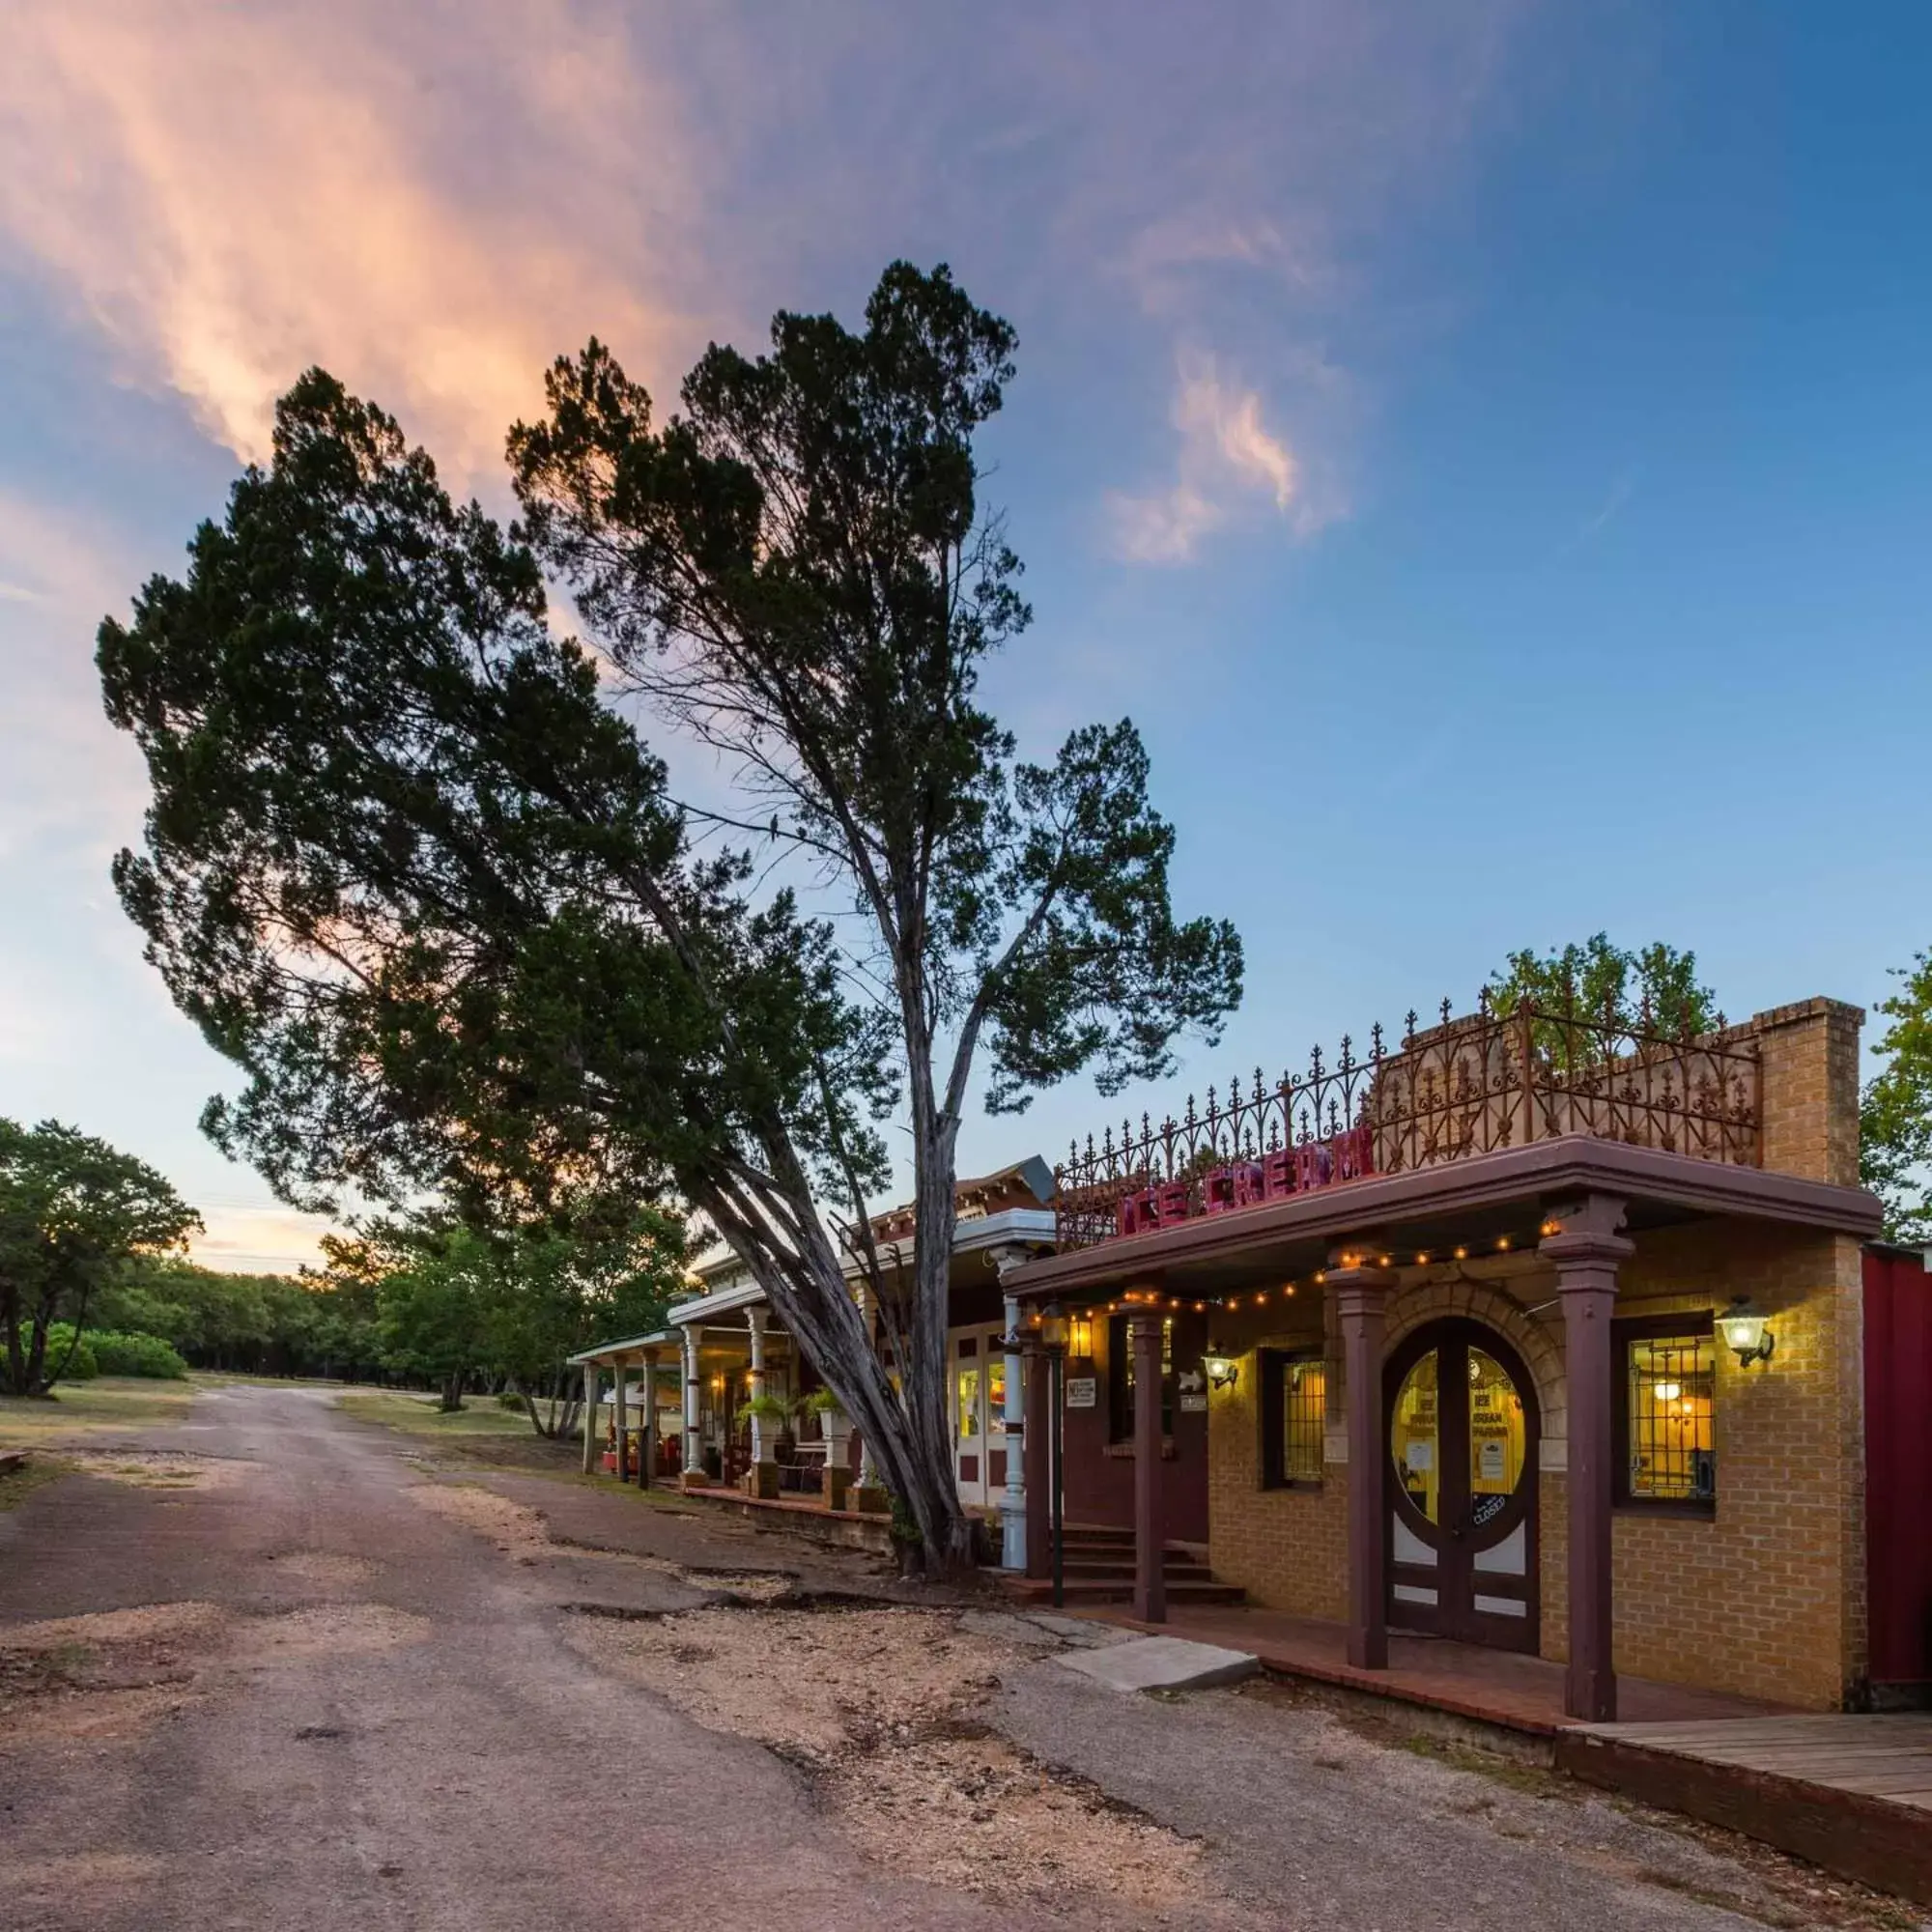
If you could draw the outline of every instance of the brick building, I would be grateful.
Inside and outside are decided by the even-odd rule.
[[[1859,1010],[1819,998],[1699,1037],[1663,1038],[1618,1015],[1490,1008],[1309,1071],[1102,1141],[1061,1171],[1059,1252],[1009,1275],[1036,1352],[1065,1329],[1063,1478],[1069,1523],[1135,1527],[1139,1612],[1159,1617],[1176,1545],[1262,1605],[1346,1624],[1351,1663],[1379,1668],[1392,1627],[1565,1660],[1572,1715],[1613,1716],[1617,1671],[1824,1709],[1859,1698],[1868,1671],[1861,1244],[1878,1231],[1878,1205],[1857,1186]],[[1047,1567],[1044,1376],[1029,1371],[1027,1567]]]

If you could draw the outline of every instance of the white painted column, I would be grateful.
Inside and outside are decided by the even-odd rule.
[[[686,1326],[684,1333],[684,1470],[687,1475],[702,1475],[703,1466],[699,1430],[699,1408],[698,1332],[696,1322]]]
[[[753,1402],[765,1393],[765,1335],[766,1310],[754,1307],[746,1311],[750,1334],[749,1393]],[[753,1412],[751,1423],[751,1459],[754,1468],[765,1462],[765,1423],[763,1417]]]
[[[594,1467],[594,1442],[599,1373],[594,1364],[586,1363],[583,1367],[582,1473],[591,1473]]]
[[[628,1418],[627,1413],[626,1382],[628,1371],[624,1359],[620,1356],[613,1365],[613,1437],[615,1448],[615,1472],[620,1482],[624,1480],[625,1463],[625,1437]]]
[[[872,1435],[861,1429],[861,1466],[856,1479],[860,1488],[874,1489],[881,1487]],[[855,1297],[867,1337],[871,1336],[873,1327],[867,1289],[862,1283],[855,1287]]]
[[[1024,1358],[1020,1350],[1020,1308],[1017,1298],[1008,1294],[1004,1300],[1005,1337],[1004,1416],[1006,1435],[1006,1480],[1002,1505],[1002,1568],[1022,1573],[1026,1565],[1025,1545],[1026,1497],[1024,1476],[1025,1416],[1023,1382]]]

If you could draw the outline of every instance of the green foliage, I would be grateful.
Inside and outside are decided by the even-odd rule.
[[[736,1420],[741,1425],[749,1424],[753,1418],[770,1421],[784,1422],[791,1418],[792,1405],[777,1394],[763,1393],[750,1398],[740,1406],[736,1413]]]
[[[1888,1063],[1862,1091],[1861,1110],[1861,1163],[1862,1183],[1880,1196],[1886,1210],[1885,1237],[1905,1244],[1932,1243],[1932,953],[1919,952],[1910,967],[1891,970],[1902,985],[1876,1007],[1889,1023],[1874,1046]]]
[[[46,1122],[29,1129],[0,1118],[0,1319],[6,1341],[5,1385],[14,1395],[38,1393],[61,1365],[46,1347],[57,1318],[84,1328],[92,1296],[114,1273],[131,1261],[180,1249],[201,1221],[158,1173],[139,1160],[60,1122]]]
[[[46,1364],[43,1386],[50,1386],[59,1381],[77,1381],[93,1379],[102,1372],[96,1350],[97,1336],[91,1333],[81,1334],[76,1342],[75,1327],[71,1322],[57,1321],[48,1324],[45,1331],[44,1360]]]
[[[1635,951],[1614,946],[1604,931],[1579,944],[1573,942],[1541,955],[1529,948],[1509,953],[1504,969],[1491,975],[1492,999],[1499,1010],[1508,1010],[1524,998],[1548,1011],[1633,1026],[1672,1037],[1710,1032],[1719,1019],[1714,992],[1697,982],[1695,954],[1659,942]]]
[[[195,532],[185,581],[156,577],[98,642],[108,715],[138,741],[155,792],[144,852],[118,859],[115,883],[176,1003],[245,1075],[239,1100],[210,1103],[206,1128],[295,1202],[329,1206],[342,1188],[403,1208],[431,1198],[494,1242],[553,1221],[566,1196],[692,1202],[744,1257],[942,1549],[961,1548],[964,1524],[945,1447],[943,1354],[895,1334],[903,1402],[872,1352],[821,1204],[838,1198],[863,1243],[867,1196],[890,1172],[879,1122],[905,1093],[918,1179],[918,1325],[944,1300],[956,1136],[979,1049],[986,1046],[995,1108],[1092,1065],[1104,1090],[1167,1071],[1182,1030],[1212,1037],[1240,994],[1240,946],[1225,922],[1175,920],[1168,886],[1174,834],[1147,801],[1147,756],[1130,723],[1076,730],[1048,764],[1031,765],[975,696],[982,663],[1029,621],[1000,518],[980,506],[973,441],[1012,376],[1013,332],[951,280],[894,264],[855,334],[831,318],[780,314],[767,357],[713,348],[683,386],[684,413],[656,431],[648,399],[597,345],[551,372],[549,419],[511,435],[522,531],[454,504],[392,420],[314,370],[277,407],[272,462],[237,482],[223,519]],[[723,816],[867,916],[852,944],[741,851],[694,843],[629,716],[603,701],[597,661],[547,628],[543,564],[566,576],[611,664],[745,776],[746,809]],[[422,1364],[486,1352],[544,1361],[588,1302],[544,1284],[576,1268],[520,1251],[514,1342],[490,1322],[486,1258],[449,1248],[390,1293],[381,1319],[389,1352]]]
[[[822,1416],[843,1414],[842,1407],[836,1394],[830,1388],[820,1387],[801,1398],[797,1406],[799,1414]]]
[[[497,1399],[498,1406],[506,1411],[521,1412],[526,1408],[526,1399],[520,1391],[514,1388],[508,1388],[498,1392]]]
[[[90,1331],[86,1339],[101,1375],[167,1379],[185,1378],[189,1366],[166,1341],[150,1334],[99,1329]]]

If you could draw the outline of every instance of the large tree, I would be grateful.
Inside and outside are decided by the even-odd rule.
[[[938,1561],[966,1554],[945,1428],[944,1332],[956,1135],[981,1051],[995,1107],[1096,1062],[1103,1089],[1162,1071],[1181,1027],[1211,1033],[1239,993],[1239,945],[1225,924],[1173,920],[1166,875],[1174,836],[1146,801],[1146,757],[1130,724],[1076,731],[1050,764],[1030,766],[973,696],[981,659],[1026,621],[999,525],[979,510],[971,435],[1001,399],[1012,338],[949,279],[890,270],[857,336],[828,318],[778,317],[769,358],[712,350],[685,386],[685,414],[653,431],[647,400],[597,347],[552,373],[550,420],[511,439],[532,544],[452,503],[390,420],[314,373],[282,403],[271,467],[243,475],[223,521],[196,533],[186,582],[151,582],[129,625],[104,624],[99,652],[110,715],[140,740],[156,790],[145,856],[122,855],[116,878],[176,999],[249,1075],[239,1103],[210,1109],[210,1129],[298,1199],[349,1183],[389,1201],[428,1191],[527,1218],[560,1176],[694,1203],[735,1247],[870,1443]],[[867,939],[845,943],[852,922],[806,918],[742,849],[695,848],[657,762],[600,691],[598,662],[545,628],[540,555],[567,575],[616,675],[643,683],[683,726],[743,754],[745,836],[806,855],[863,910]],[[917,1280],[901,1294],[870,1250],[866,1207],[891,1172],[878,1125],[898,1095],[909,1113],[918,1209]],[[889,1371],[846,1278],[853,1252],[889,1324]]]
[[[1932,952],[1919,952],[1909,967],[1892,970],[1901,985],[1876,1007],[1889,1022],[1875,1048],[1888,1062],[1863,1089],[1861,1113],[1861,1163],[1862,1183],[1879,1195],[1885,1207],[1887,1238],[1903,1243],[1932,1242]]]
[[[895,263],[879,280],[857,333],[829,315],[779,314],[764,355],[713,345],[683,383],[680,412],[658,428],[649,396],[597,341],[549,374],[547,419],[513,430],[509,449],[527,537],[566,582],[609,661],[671,723],[722,755],[739,789],[736,825],[816,869],[859,915],[839,931],[846,979],[870,1019],[888,1029],[906,1078],[916,1228],[909,1293],[880,1264],[869,1238],[865,1165],[837,1145],[845,1236],[885,1317],[922,1469],[951,1498],[943,1370],[957,1139],[981,1057],[990,1110],[1020,1112],[1038,1089],[1093,1065],[1102,1093],[1170,1070],[1175,1036],[1190,1028],[1210,1040],[1241,993],[1241,947],[1226,922],[1174,920],[1168,871],[1175,834],[1148,803],[1146,753],[1130,722],[1075,729],[1049,763],[1019,762],[1014,738],[977,699],[983,663],[1030,623],[1002,516],[983,502],[973,442],[1013,377],[1014,330],[973,303],[948,273]],[[698,1198],[816,1357],[845,1353],[859,1341],[814,1213],[779,1156],[760,1173],[718,1173]],[[946,1510],[947,1543],[956,1553],[962,1529],[955,1504]]]
[[[17,1396],[43,1394],[66,1365],[49,1355],[49,1332],[56,1320],[72,1323],[75,1345],[88,1321],[90,1299],[114,1270],[135,1258],[178,1251],[201,1225],[199,1216],[152,1167],[98,1139],[51,1120],[29,1129],[0,1118],[0,1324],[5,1331],[7,1391]]]

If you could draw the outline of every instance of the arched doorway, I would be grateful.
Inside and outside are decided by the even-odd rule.
[[[1520,1356],[1498,1333],[1473,1321],[1455,1319],[1428,1323],[1405,1339],[1387,1361],[1384,1374],[1388,1440],[1385,1484],[1389,1626],[1533,1653],[1539,1642],[1537,1450],[1540,1430],[1534,1385]]]

